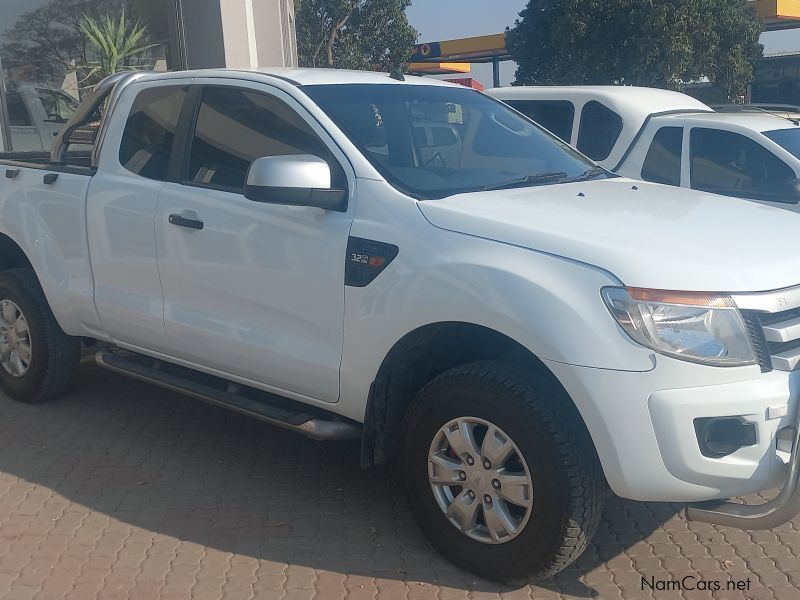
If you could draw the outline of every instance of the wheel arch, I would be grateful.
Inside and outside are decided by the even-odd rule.
[[[372,467],[386,462],[398,453],[410,408],[417,393],[424,385],[443,372],[460,365],[484,360],[501,361],[536,371],[543,376],[551,379],[569,397],[561,384],[547,366],[530,350],[506,334],[484,326],[471,323],[452,321],[424,325],[408,333],[395,343],[382,362],[371,385],[365,414],[361,453],[362,467]],[[572,406],[586,429],[585,422],[571,399]]]
[[[6,234],[0,233],[0,271],[5,271],[15,268],[29,268],[34,270],[31,262],[19,244]]]

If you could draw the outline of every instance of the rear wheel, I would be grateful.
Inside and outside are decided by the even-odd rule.
[[[414,515],[433,546],[455,564],[487,579],[515,582],[552,576],[576,560],[587,546],[599,522],[606,493],[605,482],[588,435],[569,397],[549,379],[515,366],[493,363],[475,363],[446,371],[421,390],[407,431],[403,469],[407,492]]]
[[[14,269],[0,273],[0,386],[7,395],[16,400],[31,403],[47,401],[63,394],[73,381],[80,362],[80,343],[78,338],[67,336],[61,329],[52,314],[36,277],[31,269]]]

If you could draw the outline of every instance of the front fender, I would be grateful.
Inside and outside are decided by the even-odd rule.
[[[344,340],[341,374],[341,402],[353,405],[340,407],[351,418],[363,420],[364,399],[384,359],[395,344],[407,334],[421,327],[442,322],[461,322],[480,326],[500,333],[520,344],[541,360],[603,369],[627,371],[650,371],[654,366],[653,354],[627,338],[608,312],[600,296],[601,287],[621,284],[611,274],[589,265],[517,247],[430,227],[412,240],[393,239],[400,248],[398,258],[367,288],[346,288]]]

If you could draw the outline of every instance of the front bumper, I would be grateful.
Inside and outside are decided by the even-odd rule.
[[[796,433],[800,395],[800,371],[761,373],[758,367],[726,368],[705,367],[661,356],[654,359],[654,368],[647,372],[624,372],[579,367],[551,362],[546,363],[574,400],[589,430],[611,489],[619,496],[635,500],[691,503],[715,500],[717,505],[697,507],[703,510],[719,510],[719,499],[727,499],[781,487],[787,491],[777,501],[782,506],[795,497],[796,480],[788,481],[787,465],[798,461],[794,450],[789,461],[788,439],[777,449],[778,432],[783,438],[792,427]],[[695,429],[695,420],[716,417],[736,417],[755,429],[755,442],[719,458],[708,457],[701,449]],[[707,513],[697,513],[698,520]]]
[[[710,501],[692,504],[686,508],[686,518],[691,521],[704,522],[750,530],[765,530],[777,527],[791,520],[800,513],[800,441],[800,410],[797,410],[794,427],[794,436],[790,458],[779,494],[774,498],[766,503],[754,505],[743,504],[727,501],[722,502]]]

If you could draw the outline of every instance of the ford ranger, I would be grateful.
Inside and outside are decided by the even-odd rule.
[[[363,465],[397,464],[414,516],[433,545],[458,566],[503,582],[552,576],[580,556],[597,527],[608,490],[631,500],[689,502],[688,518],[749,529],[772,528],[792,519],[800,507],[797,410],[800,380],[800,217],[767,206],[613,176],[505,104],[482,93],[439,81],[393,75],[329,70],[279,70],[117,74],[102,82],[61,130],[49,159],[23,153],[0,155],[0,386],[9,398],[37,403],[66,394],[86,348],[103,367],[324,440],[359,438]],[[766,504],[742,504],[724,499],[777,488],[781,491]]]

